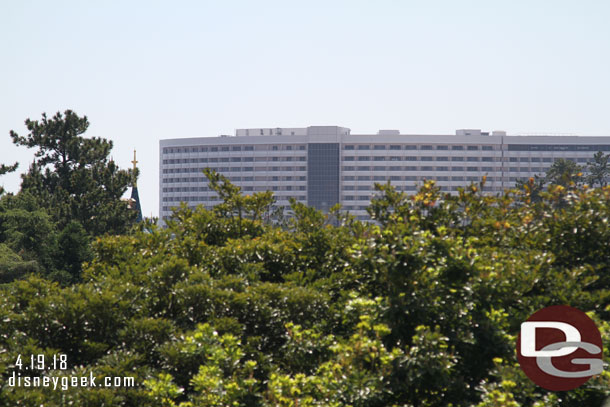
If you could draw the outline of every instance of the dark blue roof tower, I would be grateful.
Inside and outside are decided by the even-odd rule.
[[[136,150],[134,150],[134,158],[132,162],[133,166],[133,175],[131,197],[131,208],[137,212],[136,222],[140,222],[143,220],[140,202],[137,185],[137,168],[136,166],[138,162],[136,159]]]

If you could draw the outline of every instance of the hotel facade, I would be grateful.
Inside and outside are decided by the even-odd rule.
[[[337,203],[360,219],[368,219],[366,209],[374,192],[374,184],[389,181],[400,190],[412,194],[424,180],[434,180],[443,192],[456,193],[458,188],[488,177],[483,192],[493,194],[514,186],[516,181],[545,173],[555,160],[561,158],[572,160],[580,165],[586,165],[598,150],[610,154],[610,137],[549,136],[531,136],[509,135],[501,131],[457,130],[455,135],[405,135],[396,130],[381,130],[376,134],[351,134],[350,129],[336,126],[311,126],[306,128],[273,128],[237,129],[234,136],[167,139],[160,141],[159,173],[159,216],[162,221],[171,215],[172,208],[185,201],[189,206],[203,205],[210,208],[219,202],[216,194],[208,189],[207,181],[201,170],[208,167],[222,174],[239,186],[245,194],[269,190],[274,192],[278,206],[289,206],[288,199],[292,197],[301,202],[325,211]]]

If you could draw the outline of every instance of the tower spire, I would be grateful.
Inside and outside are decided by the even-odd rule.
[[[136,158],[136,151],[134,148],[134,156],[132,161],[131,162],[133,165],[133,170],[134,172],[132,181],[132,185],[134,188],[137,187],[137,175],[136,177],[137,164],[138,162]]]
[[[136,151],[134,148],[134,157],[132,162],[133,166],[133,172],[132,186],[131,199],[133,203],[132,207],[137,213],[137,217],[136,221],[141,223],[142,219],[142,214],[139,196],[137,185],[137,174],[136,176],[137,168],[137,164],[138,162],[136,158]]]

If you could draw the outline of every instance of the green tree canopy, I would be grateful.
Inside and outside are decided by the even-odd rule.
[[[116,164],[108,158],[112,145],[110,141],[99,138],[87,138],[83,136],[89,125],[88,119],[68,110],[50,118],[44,113],[41,120],[25,120],[29,133],[23,137],[11,130],[10,134],[15,144],[35,149],[35,159],[26,173],[22,175],[21,190],[16,195],[10,194],[0,197],[0,244],[4,244],[0,264],[0,273],[4,272],[4,281],[22,276],[27,272],[35,272],[63,283],[72,283],[80,279],[81,264],[91,259],[90,243],[93,238],[106,234],[124,233],[131,228],[136,215],[121,198],[134,174],[130,171],[120,170]],[[0,175],[17,169],[15,165],[0,167]]]
[[[572,186],[580,183],[583,179],[582,174],[583,169],[573,161],[568,159],[560,158],[555,160],[550,168],[546,171],[546,182],[555,185],[566,187]]]
[[[594,156],[592,161],[588,163],[587,168],[588,172],[587,181],[593,186],[598,185],[599,187],[603,187],[607,185],[610,174],[610,154],[605,155],[599,150]]]
[[[30,388],[0,387],[0,406],[26,405],[201,406],[322,406],[497,407],[598,406],[610,393],[608,370],[575,391],[556,394],[535,386],[518,367],[514,348],[520,324],[536,311],[548,305],[569,304],[589,313],[603,334],[605,362],[609,361],[610,325],[610,227],[610,189],[551,186],[532,200],[533,189],[509,191],[500,196],[484,196],[481,184],[473,184],[453,196],[442,193],[433,182],[425,183],[415,195],[402,194],[389,185],[380,185],[369,210],[374,223],[361,222],[344,213],[324,214],[293,201],[291,219],[280,225],[263,215],[272,202],[270,194],[254,194],[245,200],[227,180],[208,171],[211,187],[225,202],[212,210],[180,206],[164,229],[148,224],[130,235],[109,235],[97,240],[81,282],[65,288],[35,276],[0,286],[0,372],[5,380],[14,370],[18,354],[66,354],[70,367],[56,375],[133,376],[139,386],[132,388],[74,388],[64,392]],[[78,241],[79,229],[70,227],[70,238],[57,236],[58,247]],[[10,261],[20,261],[12,253],[0,248]]]
[[[25,123],[29,133],[22,137],[12,130],[10,134],[15,144],[35,149],[35,159],[27,173],[22,176],[22,192],[27,192],[38,198],[40,205],[50,213],[61,229],[74,221],[79,222],[91,236],[97,236],[107,233],[122,233],[129,229],[135,218],[134,213],[128,210],[127,204],[121,200],[132,178],[131,170],[121,170],[109,157],[113,142],[100,138],[87,138],[82,136],[90,125],[86,116],[81,117],[71,110],[66,110],[63,114],[59,112],[50,118],[43,112],[41,120],[26,119]]]
[[[0,164],[0,176],[14,171],[18,168],[18,163],[13,163],[15,164],[11,165]],[[4,188],[0,186],[0,196],[4,194]]]

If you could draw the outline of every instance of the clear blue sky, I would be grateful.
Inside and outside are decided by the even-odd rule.
[[[26,1],[3,1],[0,7],[0,133],[0,163],[20,162],[22,171],[28,168],[34,151],[12,145],[7,132],[12,129],[25,134],[23,120],[68,109],[87,116],[92,124],[87,134],[114,140],[113,158],[123,167],[129,167],[134,147],[138,151],[141,173],[139,185],[144,215],[158,215],[158,139],[232,134],[235,128],[340,125],[359,133],[391,128],[407,133],[453,133],[458,127],[533,133],[546,132],[599,136],[610,135],[610,2],[602,0],[420,1],[263,1]],[[0,182],[10,191],[17,191],[20,179],[16,174],[0,178]]]

